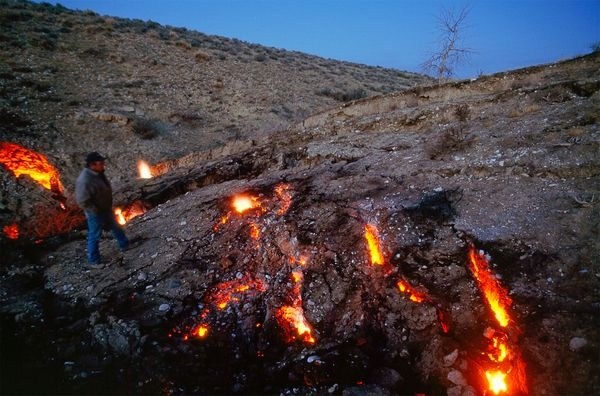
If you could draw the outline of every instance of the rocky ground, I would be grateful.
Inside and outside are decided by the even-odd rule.
[[[124,228],[135,244],[122,254],[108,234],[100,245],[108,265],[103,270],[85,270],[85,236],[77,210],[60,211],[48,193],[32,183],[1,172],[3,186],[21,201],[45,202],[43,211],[11,199],[6,206],[21,214],[29,210],[29,230],[60,221],[71,232],[1,241],[2,384],[4,393],[188,393],[375,394],[429,394],[472,395],[487,392],[483,372],[489,365],[487,341],[495,331],[504,335],[511,345],[509,393],[541,395],[594,394],[600,390],[598,321],[600,274],[598,237],[600,57],[596,53],[579,59],[438,86],[418,87],[323,108],[263,138],[224,142],[216,147],[187,147],[179,157],[164,156],[154,163],[155,178],[141,181],[122,174],[126,162],[115,161],[107,172],[118,179],[115,199],[124,209],[143,208],[145,213],[131,219]],[[469,266],[469,250],[485,252],[492,276],[508,294],[510,322],[506,328],[499,327]],[[313,333],[296,334],[281,316],[282,307],[295,307]],[[383,265],[373,265],[365,238],[366,224],[378,229]],[[231,200],[239,194],[255,197],[254,207],[240,214],[233,209]],[[398,281],[406,281],[414,291],[401,290]],[[149,140],[159,152],[164,140]],[[524,370],[520,388],[515,375]],[[419,292],[423,301],[410,300]]]

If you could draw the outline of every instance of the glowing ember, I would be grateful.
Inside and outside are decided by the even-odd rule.
[[[0,165],[2,165],[11,172],[18,178],[22,175],[26,175],[47,189],[57,193],[61,193],[63,189],[59,179],[59,172],[48,160],[46,156],[13,143],[5,142],[0,142]]]
[[[281,205],[277,212],[278,215],[280,216],[286,213],[291,205],[292,196],[291,191],[291,187],[287,184],[278,184],[275,188],[275,193],[281,203]]]
[[[14,224],[3,226],[3,231],[7,238],[14,240],[18,239],[19,237],[19,230],[18,226],[15,222]]]
[[[491,391],[495,394],[499,394],[501,392],[507,392],[508,388],[505,380],[507,375],[508,374],[498,370],[489,370],[485,372],[488,382],[488,386]]]
[[[406,280],[402,279],[397,282],[399,290],[404,293],[408,294],[410,300],[416,302],[420,303],[426,301],[430,302],[431,301],[425,293],[415,290]]]
[[[197,337],[202,339],[207,337],[209,329],[207,324],[202,324],[200,325],[199,325],[194,329],[192,333]]]
[[[379,235],[377,228],[370,224],[365,225],[365,238],[367,242],[371,260],[371,265],[383,265],[384,261],[380,246]]]
[[[478,283],[488,305],[493,312],[498,323],[503,327],[508,326],[510,319],[506,309],[513,303],[506,290],[503,289],[498,280],[491,272],[489,268],[488,262],[484,255],[476,251],[474,247],[470,247],[468,255],[470,264],[470,269]]]
[[[260,230],[257,224],[253,222],[252,222],[250,226],[250,235],[252,239],[257,240],[259,239],[260,235]]]
[[[306,256],[302,255],[299,258],[291,257],[289,261],[290,261],[291,264],[297,264],[301,266],[302,267],[306,266],[307,262],[308,264],[308,259]]]
[[[303,273],[300,271],[297,270],[292,272],[292,278],[295,283],[297,283],[302,282],[303,278]]]
[[[287,330],[289,341],[293,341],[298,338],[304,342],[312,344],[315,343],[315,339],[312,335],[312,330],[304,316],[302,307],[282,306],[276,313],[276,317],[283,328]]]
[[[243,213],[251,209],[255,208],[260,207],[260,203],[258,197],[245,195],[235,195],[232,201],[232,205],[235,211],[239,213]]]
[[[149,179],[153,177],[152,171],[150,167],[145,161],[141,160],[139,160],[137,164],[138,174],[139,174],[139,178],[144,179]]]
[[[218,309],[223,310],[232,302],[236,302],[240,300],[242,294],[249,291],[254,290],[261,292],[266,291],[266,284],[259,280],[234,280],[221,283],[216,288],[210,295],[210,300],[214,302]]]

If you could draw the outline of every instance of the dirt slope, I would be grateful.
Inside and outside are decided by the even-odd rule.
[[[509,371],[509,393],[538,395],[595,394],[600,390],[598,321],[600,274],[598,238],[600,57],[596,54],[564,62],[432,87],[419,87],[334,106],[328,104],[265,140],[232,141],[208,151],[189,146],[181,156],[155,165],[156,178],[141,181],[119,173],[118,162],[107,173],[121,178],[115,195],[119,204],[147,211],[127,222],[126,231],[136,242],[132,250],[120,254],[109,235],[100,246],[110,265],[102,270],[83,270],[85,232],[75,231],[34,244],[3,240],[2,294],[3,360],[23,362],[25,376],[10,365],[1,372],[9,391],[53,389],[59,392],[149,393],[424,394],[481,395],[487,387],[483,371],[492,367]],[[502,327],[491,312],[469,265],[469,247],[476,258],[489,261],[491,277],[506,295],[510,323]],[[383,264],[372,264],[365,238],[367,224],[377,229]],[[511,352],[504,363],[492,363],[488,355],[494,334],[508,343]],[[294,308],[312,332],[297,334],[281,314],[283,307]],[[5,175],[4,184],[27,197],[48,196],[28,184]],[[241,214],[232,209],[232,197],[241,193],[255,197],[255,207]],[[198,336],[200,327],[208,332],[204,339]]]

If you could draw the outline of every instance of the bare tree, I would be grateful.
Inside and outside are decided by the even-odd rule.
[[[438,28],[440,33],[440,37],[437,50],[433,51],[427,60],[421,64],[422,69],[427,73],[434,74],[440,83],[450,78],[454,73],[456,67],[467,59],[473,50],[463,47],[462,40],[466,27],[465,23],[469,13],[469,8],[465,6],[458,9],[442,9],[438,18]]]

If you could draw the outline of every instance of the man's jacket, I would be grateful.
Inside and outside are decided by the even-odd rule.
[[[105,175],[94,171],[86,167],[82,171],[76,180],[75,191],[75,198],[78,205],[85,210],[95,214],[107,212],[111,212],[112,208],[112,189],[110,184]]]

